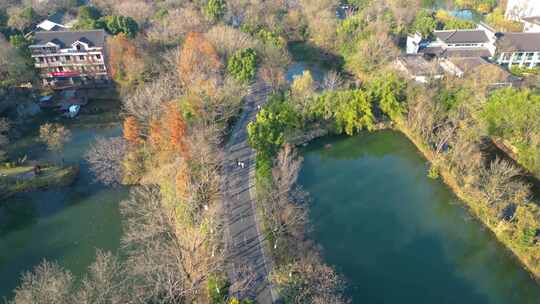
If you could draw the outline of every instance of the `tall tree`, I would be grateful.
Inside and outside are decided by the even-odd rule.
[[[136,118],[132,116],[128,116],[124,121],[123,126],[123,135],[125,140],[129,143],[133,145],[136,145],[140,143],[141,139],[140,137],[141,131],[140,125]]]
[[[186,138],[187,127],[177,102],[173,101],[166,104],[165,116],[164,121],[165,128],[169,133],[169,138],[172,149],[178,152],[185,153],[187,152]]]
[[[221,65],[221,61],[215,49],[209,41],[205,38],[203,34],[192,32],[188,34],[180,52],[177,69],[183,86],[190,90],[196,90],[198,87],[207,85],[218,80]]]
[[[109,56],[109,64],[111,69],[111,73],[115,81],[120,82],[118,83],[129,85],[139,79],[145,67],[143,54],[141,54],[140,49],[135,45],[133,41],[129,40],[126,35],[122,33],[107,39],[107,45]]]

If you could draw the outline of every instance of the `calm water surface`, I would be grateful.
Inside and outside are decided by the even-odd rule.
[[[44,259],[56,261],[78,276],[85,274],[87,267],[94,261],[96,248],[117,252],[121,232],[121,221],[117,203],[127,196],[127,190],[123,188],[110,189],[93,182],[92,177],[83,158],[89,146],[97,136],[107,137],[121,135],[120,127],[109,127],[107,128],[84,128],[72,129],[72,140],[67,144],[63,153],[59,155],[47,152],[32,136],[19,140],[11,145],[12,153],[27,154],[29,159],[42,159],[54,161],[64,160],[68,163],[79,163],[81,167],[80,175],[72,186],[58,189],[26,193],[15,196],[0,204],[0,297],[12,297],[12,290],[18,285],[21,272],[30,270]]]
[[[540,287],[481,224],[471,218],[458,200],[442,182],[426,178],[426,161],[404,136],[395,132],[384,131],[346,138],[327,138],[313,142],[304,151],[305,158],[299,181],[312,197],[311,215],[314,228],[313,237],[322,247],[325,260],[346,277],[350,286],[348,291],[354,303],[469,304],[517,304],[540,303]],[[331,148],[324,147],[331,143]]]

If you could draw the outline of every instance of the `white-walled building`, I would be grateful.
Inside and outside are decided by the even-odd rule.
[[[497,43],[498,49],[497,56],[492,60],[499,64],[510,68],[513,66],[525,67],[531,68],[540,67],[540,33],[502,33]]]
[[[44,85],[55,87],[99,85],[108,83],[109,79],[108,73],[106,65],[105,43],[106,33],[102,30],[91,30],[89,31],[44,31],[35,33],[33,44],[29,46],[32,56],[35,61],[35,66],[39,71]]]
[[[434,39],[427,41],[423,40],[419,33],[408,37],[407,42],[407,54],[421,54],[438,57],[491,57],[495,55],[496,49],[495,43],[497,39],[495,31],[481,23],[476,29],[466,30],[438,30],[433,33]]]
[[[407,42],[407,54],[412,55],[424,55],[429,57],[444,58],[451,58],[455,57],[466,58],[479,57],[487,59],[509,68],[516,66],[527,68],[534,68],[540,66],[540,32],[498,33],[485,24],[480,24],[477,29],[469,30],[433,31],[434,39],[428,40],[424,40],[417,34],[408,37]]]

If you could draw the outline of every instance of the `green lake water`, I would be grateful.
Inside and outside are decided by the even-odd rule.
[[[355,137],[338,137],[316,140],[303,150],[304,162],[298,182],[311,194],[312,202],[310,208],[313,231],[312,236],[321,246],[324,259],[346,278],[348,285],[348,292],[354,303],[469,304],[519,304],[540,303],[540,287],[488,230],[471,217],[448,187],[440,181],[427,178],[427,163],[411,142],[401,134],[389,130],[373,133],[364,133]]]
[[[83,156],[97,136],[108,137],[121,135],[120,126],[114,127],[72,128],[72,139],[61,154],[48,153],[43,146],[36,142],[35,136],[28,136],[10,144],[12,157],[25,154],[31,159],[49,160],[57,163],[63,158],[66,163],[78,163],[81,168],[80,175],[72,186],[62,188],[18,194],[0,203],[0,298],[5,297],[10,299],[13,295],[12,291],[20,282],[20,276],[22,272],[31,270],[44,259],[57,262],[79,277],[86,272],[88,266],[94,261],[96,248],[116,252],[119,247],[121,232],[121,219],[118,207],[118,203],[127,196],[127,190],[123,188],[109,188],[94,182]]]

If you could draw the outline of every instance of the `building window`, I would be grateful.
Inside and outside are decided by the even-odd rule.
[[[520,53],[515,53],[515,60],[522,60],[523,56],[523,53],[519,52]]]
[[[101,55],[99,54],[97,54],[96,57],[98,60],[101,59]]]
[[[82,62],[85,58],[85,56],[84,55],[80,55],[79,58]]]
[[[71,59],[71,56],[65,56],[65,60],[68,61],[72,60]]]
[[[43,63],[44,62],[44,58],[43,57],[39,57],[38,59],[40,63]]]
[[[526,53],[526,60],[531,61],[533,60],[534,54],[535,53]]]
[[[503,61],[509,61],[511,57],[509,53],[503,53],[502,58]]]
[[[80,51],[82,50],[82,47],[79,43],[76,47],[77,50]]]
[[[65,71],[64,70],[63,67],[58,67],[58,71],[61,72]]]

